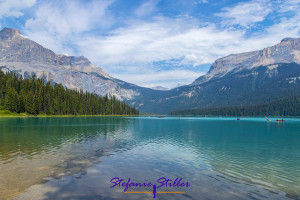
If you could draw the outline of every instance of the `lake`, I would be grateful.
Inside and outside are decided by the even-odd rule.
[[[242,118],[238,121],[234,118],[164,117],[166,118],[145,117],[50,117],[48,118],[0,118],[0,199],[103,199],[107,200],[120,199],[154,199],[153,187],[130,187],[126,192],[150,192],[148,193],[125,193],[123,187],[116,186],[112,188],[111,179],[117,177],[127,182],[129,178],[134,183],[157,183],[158,179],[163,178],[170,179],[174,182],[177,178],[189,183],[189,187],[165,186],[156,189],[156,199],[223,199],[227,200],[242,199],[300,199],[300,118],[286,118],[286,122],[276,122],[274,118],[270,123],[264,118]]]

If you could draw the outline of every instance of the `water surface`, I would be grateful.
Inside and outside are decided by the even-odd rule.
[[[125,194],[122,188],[111,188],[110,180],[116,176],[126,180],[130,178],[135,182],[155,182],[158,178],[165,177],[172,179],[180,177],[189,182],[191,186],[187,188],[164,188],[159,191],[184,191],[184,194],[157,194],[157,199],[300,199],[300,119],[294,118],[287,118],[285,123],[275,121],[267,122],[265,118],[242,118],[239,122],[234,118],[183,118],[169,117],[161,119],[152,117],[137,118],[91,117],[81,118],[0,118],[0,199],[121,199],[153,199],[153,194]],[[129,189],[134,192],[139,189]]]

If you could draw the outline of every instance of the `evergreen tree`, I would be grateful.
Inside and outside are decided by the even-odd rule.
[[[33,101],[34,103],[33,98],[33,92],[31,91],[29,91],[26,96],[25,101],[25,111],[30,114],[34,114],[34,106]]]
[[[4,108],[13,112],[26,112],[30,114],[37,114],[42,113],[55,115],[59,114],[78,115],[76,114],[87,115],[108,115],[115,114],[122,115],[127,114],[136,115],[140,114],[136,109],[132,108],[128,105],[118,100],[114,96],[110,99],[106,94],[104,98],[92,93],[67,89],[60,84],[54,84],[54,88],[49,81],[47,83],[42,79],[37,79],[35,75],[30,79],[24,79],[19,75],[11,73],[3,73],[0,69],[0,106],[4,107]]]
[[[19,112],[21,113],[25,112],[25,105],[24,98],[23,94],[20,94],[19,97],[18,102],[19,100]]]
[[[19,99],[17,91],[14,88],[10,87],[9,88],[5,97],[5,107],[6,109],[11,111],[14,112],[19,112]]]
[[[36,115],[39,114],[40,108],[39,96],[37,91],[36,91],[33,98],[33,113],[31,113]]]
[[[175,111],[170,113],[172,115],[199,115],[204,116],[208,115],[213,116],[300,116],[300,96],[296,96],[289,98],[283,99],[268,103],[259,105],[245,106],[226,107],[216,108],[209,108],[195,109],[179,111]]]

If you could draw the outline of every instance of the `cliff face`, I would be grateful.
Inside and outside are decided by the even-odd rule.
[[[100,95],[106,95],[104,94],[115,95],[118,99],[125,100],[131,100],[135,97],[140,95],[140,92],[143,88],[112,78],[99,67],[95,66],[86,58],[82,56],[75,56],[57,55],[52,51],[32,41],[21,35],[20,31],[7,28],[0,31],[0,67],[4,70],[17,72],[27,78],[34,74],[38,77],[42,77],[51,82],[60,83],[69,88],[78,90],[82,89],[85,91],[94,92]]]
[[[250,69],[261,66],[265,66],[280,63],[290,63],[294,62],[296,63],[300,63],[300,39],[289,38],[285,38],[278,44],[271,47],[266,48],[262,50],[237,54],[230,55],[216,60],[211,67],[209,71],[206,75],[200,77],[193,82],[192,85],[197,85],[205,82],[211,79],[216,78],[224,77],[227,73],[232,72],[234,73],[244,69]]]

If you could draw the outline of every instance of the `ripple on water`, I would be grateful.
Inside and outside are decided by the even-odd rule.
[[[161,195],[160,199],[195,199],[199,197],[214,199],[285,199],[290,198],[297,199],[300,195],[300,150],[299,119],[288,119],[284,125],[273,122],[268,124],[264,118],[244,118],[238,122],[233,118],[184,118],[180,120],[176,118],[152,119],[144,118],[76,118],[14,119],[0,120],[0,195],[5,198],[11,198],[35,184],[49,182],[38,187],[35,194],[48,190],[43,187],[51,186],[56,189],[49,193],[53,195],[60,194],[69,194],[68,187],[76,190],[72,197],[77,198],[81,195],[88,195],[85,190],[91,194],[100,198],[117,197],[124,198],[123,194],[109,190],[109,179],[116,176],[127,178],[132,177],[142,181],[146,178],[150,180],[164,176],[172,178],[181,177],[190,181],[193,186],[188,190],[184,196],[174,196]],[[135,196],[131,199],[148,198],[149,196]],[[60,179],[54,180],[48,177],[55,177]]]

